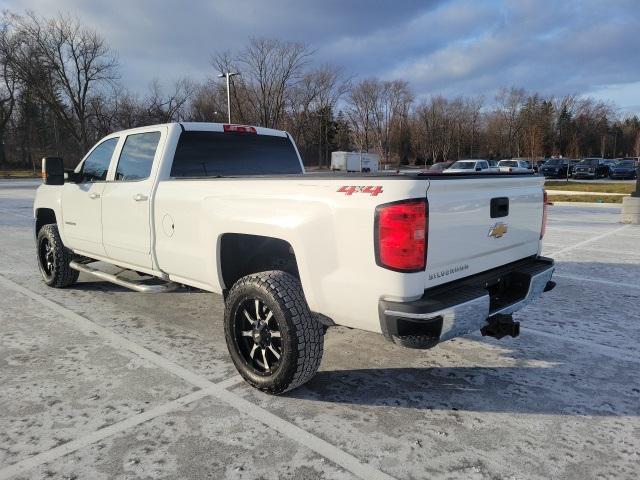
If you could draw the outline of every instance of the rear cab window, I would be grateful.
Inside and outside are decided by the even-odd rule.
[[[188,131],[183,131],[179,139],[173,161],[170,176],[176,178],[232,176],[301,174],[303,171],[294,145],[288,137],[234,132]]]

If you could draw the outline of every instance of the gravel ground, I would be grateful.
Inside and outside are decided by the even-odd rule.
[[[342,328],[329,328],[321,371],[309,384],[281,397],[270,397],[242,384],[227,355],[222,332],[222,297],[194,290],[146,296],[81,275],[81,283],[67,290],[50,290],[40,280],[35,261],[31,216],[34,181],[1,181],[0,190],[0,479],[9,478],[164,478],[311,479],[330,478],[475,479],[514,478],[640,478],[640,227],[618,225],[619,207],[557,205],[551,208],[544,253],[557,259],[556,289],[515,316],[523,325],[521,337],[497,341],[474,334],[445,343],[429,351],[408,350],[385,342],[381,336]]]

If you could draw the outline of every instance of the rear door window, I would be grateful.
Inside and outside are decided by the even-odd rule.
[[[160,139],[160,132],[144,132],[146,133],[132,134],[127,136],[121,152],[116,171],[115,181],[142,180],[148,178],[150,174],[157,147]]]
[[[291,140],[287,137],[246,133],[225,132],[186,131],[181,134],[175,153],[170,176],[175,177],[203,177],[290,174],[301,174],[302,170],[297,153]]]

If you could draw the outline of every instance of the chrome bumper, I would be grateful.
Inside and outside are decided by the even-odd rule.
[[[428,291],[420,301],[410,303],[382,302],[380,310],[382,330],[386,337],[395,342],[411,348],[429,348],[441,342],[481,329],[491,316],[499,314],[510,314],[525,307],[544,292],[554,272],[553,260],[540,258],[535,265],[517,265],[511,270],[502,268],[491,281],[499,282],[508,277],[515,275],[521,285],[525,277],[529,284],[506,305],[496,302],[496,295],[481,286],[486,280],[484,275],[477,286],[467,280],[461,285],[452,284],[449,289],[439,290],[431,300]],[[450,302],[443,308],[433,309],[434,304]]]

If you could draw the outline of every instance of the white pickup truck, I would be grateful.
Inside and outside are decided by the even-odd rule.
[[[477,330],[498,338],[519,333],[519,325],[510,315],[552,287],[553,260],[539,256],[547,218],[542,177],[531,174],[306,174],[295,144],[286,132],[257,127],[207,123],[172,123],[112,133],[93,147],[73,171],[64,172],[61,159],[50,157],[43,159],[43,185],[37,190],[34,209],[38,261],[43,280],[57,289],[73,285],[81,271],[142,292],[159,292],[184,285],[222,294],[225,300],[224,332],[231,357],[240,374],[253,386],[271,393],[281,393],[309,381],[319,367],[323,351],[323,335],[327,326],[340,325],[384,334],[391,341],[412,348],[431,348],[439,342]],[[110,272],[116,266],[126,273]]]

